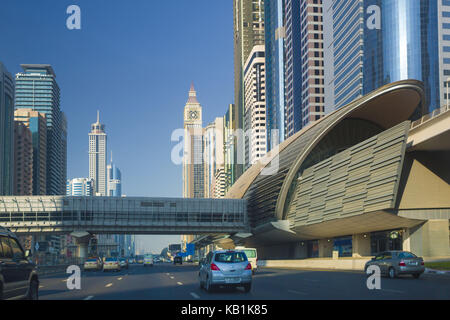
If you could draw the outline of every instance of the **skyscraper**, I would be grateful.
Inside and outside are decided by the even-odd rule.
[[[13,194],[21,196],[32,195],[33,191],[33,151],[32,136],[31,132],[25,124],[19,121],[14,121],[14,181]]]
[[[355,0],[345,1],[325,0],[326,15],[333,20],[333,29],[328,30],[327,40],[326,49],[333,51],[333,60],[330,53],[326,53],[328,66],[332,66],[333,72],[327,75],[326,83],[332,85],[334,89],[333,97],[334,105],[338,108],[365,94],[369,93],[386,84],[405,79],[414,79],[424,81],[426,104],[421,111],[428,112],[440,106],[445,90],[445,62],[450,62],[445,58],[445,39],[450,40],[450,35],[445,37],[446,32],[445,13],[446,1],[396,0]]]
[[[46,118],[45,114],[31,109],[17,109],[14,113],[14,120],[19,121],[26,125],[31,132],[32,137],[33,151],[33,195],[46,195],[47,165],[47,131]]]
[[[245,104],[244,124],[245,134],[245,169],[250,167],[265,155],[267,150],[266,129],[266,110],[265,87],[265,45],[259,45],[254,47],[245,64],[244,72]]]
[[[233,0],[234,18],[234,65],[235,101],[236,111],[233,115],[234,117],[233,121],[236,125],[236,129],[244,129],[244,101],[245,97],[244,84],[244,65],[250,53],[255,45],[263,45],[265,41],[264,22],[264,8],[265,0]],[[235,147],[234,156],[235,171],[236,179],[243,173],[244,169],[243,159],[238,159],[237,153],[244,153],[244,143],[238,143],[239,137],[234,137],[234,143]],[[242,135],[242,131],[236,133]]]
[[[285,104],[285,140],[293,135],[304,127],[324,116],[325,93],[324,78],[324,56],[323,33],[323,9],[322,0],[285,0],[285,26],[286,30],[285,47],[285,95],[286,99]]]
[[[74,178],[76,179],[68,180],[67,183],[66,195],[69,196],[93,196],[94,194],[94,182],[92,179],[84,178]]]
[[[450,1],[438,1],[438,27],[439,61],[439,72],[440,94],[440,102],[442,106],[448,103],[450,99],[447,95],[450,94],[449,86],[450,84]]]
[[[204,198],[204,174],[203,151],[203,139],[202,116],[202,108],[197,99],[197,94],[192,83],[189,93],[188,100],[184,108],[184,145],[183,168],[183,198]]]
[[[122,187],[121,182],[122,178],[121,176],[121,172],[112,161],[112,152],[111,154],[111,161],[109,165],[108,163],[107,170],[107,188],[108,190],[107,195],[111,197],[121,197],[122,195]]]
[[[234,104],[230,104],[226,113],[224,117],[224,170],[225,190],[225,194],[231,187],[237,179],[236,170],[235,159],[237,154],[235,144],[236,146],[236,136],[235,138],[236,126],[235,118],[234,116],[236,112],[236,107]]]
[[[46,115],[47,127],[47,164],[46,193],[49,195],[64,195],[66,190],[67,154],[67,121],[64,114],[60,109],[60,90],[56,80],[56,76],[51,66],[44,64],[22,64],[23,72],[16,74],[16,88],[15,103],[16,109],[30,109],[37,111]]]
[[[266,66],[266,97],[267,119],[267,136],[268,152],[283,141],[285,137],[285,98],[284,61],[284,44],[286,33],[284,25],[284,20],[285,0],[274,0],[265,2],[265,44]]]
[[[14,123],[13,117],[14,109],[14,82],[11,75],[0,61],[0,195],[12,195],[13,191],[14,158],[14,139],[13,141]]]
[[[97,112],[97,122],[91,125],[91,131],[89,134],[89,178],[94,181],[94,196],[107,196],[107,183],[106,168],[107,140],[107,136],[105,130],[105,125],[101,124],[99,117],[99,112]]]
[[[205,193],[204,198],[216,198],[214,187],[220,184],[220,182],[216,181],[217,177],[217,172],[224,172],[224,149],[223,128],[224,130],[223,118],[216,118],[214,122],[208,125],[204,130],[204,181],[205,185],[204,189]],[[220,179],[220,174],[218,178]]]

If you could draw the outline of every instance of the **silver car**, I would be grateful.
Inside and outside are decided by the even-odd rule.
[[[243,251],[226,251],[225,250],[210,252],[201,262],[199,274],[200,287],[205,289],[209,292],[220,286],[244,287],[245,292],[249,292],[251,290],[252,280],[252,267]]]
[[[404,251],[387,251],[379,254],[366,263],[365,268],[366,273],[369,266],[376,265],[380,267],[381,274],[389,276],[391,278],[396,278],[398,275],[409,274],[413,275],[415,278],[419,278],[422,273],[424,273],[425,269],[423,258],[417,256],[410,252]]]

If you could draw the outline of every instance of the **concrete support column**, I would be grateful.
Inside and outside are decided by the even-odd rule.
[[[89,233],[84,231],[75,231],[77,232],[72,232],[71,235],[75,240],[75,244],[77,245],[77,257],[82,259],[86,259],[88,254],[88,247],[89,241],[92,237],[93,236]]]
[[[80,242],[82,243],[77,243],[77,257],[82,259],[86,259],[88,254],[88,242]]]
[[[358,234],[352,236],[352,255],[354,258],[365,257],[371,256],[371,245],[370,234]]]
[[[450,256],[449,233],[449,220],[429,220],[426,222],[418,226],[405,230],[403,240],[403,249],[409,251],[410,251],[419,256],[428,257],[439,257]]]
[[[320,240],[319,241],[319,257],[322,258],[330,258],[332,257],[333,245],[333,240],[331,239],[322,239]]]

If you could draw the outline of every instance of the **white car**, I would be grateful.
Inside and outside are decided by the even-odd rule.
[[[252,273],[255,274],[257,270],[257,262],[258,258],[257,253],[257,249],[253,248],[237,247],[236,246],[236,250],[239,250],[244,251],[244,252],[246,255],[249,262],[251,263],[252,267]]]
[[[152,266],[153,268],[154,263],[153,256],[151,255],[147,255],[144,257],[144,261],[143,263],[144,267],[148,266]]]

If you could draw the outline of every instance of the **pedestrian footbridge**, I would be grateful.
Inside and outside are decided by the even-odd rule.
[[[10,197],[0,197],[0,225],[18,234],[45,233],[65,234],[80,231],[96,234],[209,234],[213,233],[228,234],[249,232],[246,200],[222,199],[195,199],[124,197],[120,198],[110,197],[77,197],[55,196],[12,196]]]

